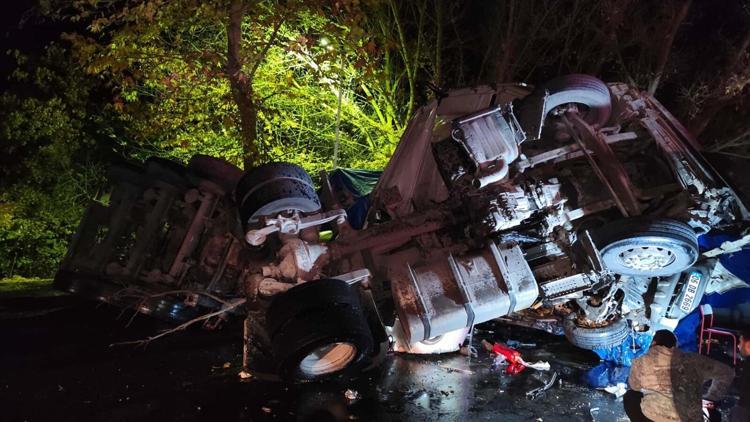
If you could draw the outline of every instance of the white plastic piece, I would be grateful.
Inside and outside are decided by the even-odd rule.
[[[704,294],[718,293],[722,294],[730,290],[737,288],[750,288],[750,284],[742,280],[733,274],[722,265],[721,262],[717,262],[710,275],[710,280],[705,290]]]

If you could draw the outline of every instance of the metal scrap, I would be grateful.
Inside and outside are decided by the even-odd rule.
[[[741,250],[745,246],[750,244],[750,234],[746,234],[746,235],[739,239],[734,241],[725,241],[718,247],[705,252],[702,254],[706,257],[715,257],[724,254],[728,253],[737,252]]]
[[[521,348],[533,348],[537,347],[537,343],[524,343],[517,340],[515,340],[509,339],[504,343],[510,347],[518,349]]]
[[[553,373],[549,380],[543,385],[539,387],[526,392],[526,398],[532,400],[537,398],[545,391],[551,388],[557,380],[558,376],[558,372],[553,372]]]
[[[472,375],[475,373],[474,372],[470,370],[452,367],[450,367],[446,365],[438,365],[439,367],[447,370],[450,372],[459,372],[465,374]]]

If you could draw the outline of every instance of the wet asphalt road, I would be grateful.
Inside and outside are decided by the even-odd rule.
[[[231,325],[218,332],[189,330],[152,343],[145,349],[129,346],[109,347],[110,343],[142,338],[166,327],[141,315],[129,327],[125,326],[129,315],[118,318],[119,311],[66,297],[0,300],[0,420],[105,420],[109,421],[184,420],[421,420],[587,421],[626,421],[621,402],[604,392],[586,388],[581,380],[583,372],[596,364],[596,359],[587,352],[569,346],[563,339],[529,330],[484,324],[475,334],[475,345],[483,338],[494,340],[513,339],[544,344],[544,348],[522,350],[526,361],[547,360],[562,379],[536,400],[526,399],[525,392],[546,382],[551,373],[527,370],[513,377],[490,369],[491,356],[481,351],[478,357],[472,359],[456,354],[437,356],[388,356],[382,366],[361,379],[298,385],[285,385],[277,381],[256,379],[242,383],[237,375],[241,361],[240,325]],[[343,393],[348,389],[356,391],[359,398],[349,401]]]

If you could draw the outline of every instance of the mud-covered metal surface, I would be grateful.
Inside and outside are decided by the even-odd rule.
[[[208,333],[198,329],[170,336],[145,348],[108,347],[113,342],[140,338],[164,327],[150,318],[138,317],[126,328],[127,317],[116,321],[120,311],[108,306],[97,306],[68,297],[51,298],[0,299],[0,332],[4,338],[0,352],[0,406],[3,420],[203,420],[208,419],[241,420],[436,420],[579,421],[583,420],[626,421],[621,402],[608,393],[591,389],[583,384],[582,374],[597,363],[594,356],[567,343],[564,338],[526,329],[505,327],[489,322],[475,330],[473,342],[480,349],[480,340],[499,341],[511,339],[539,346],[519,349],[527,361],[546,360],[553,366],[548,373],[528,369],[514,377],[491,369],[492,357],[482,350],[472,359],[457,353],[438,356],[389,355],[382,366],[358,380],[290,385],[257,376],[248,382],[239,380],[242,347],[237,328]],[[559,379],[551,388],[531,401],[525,393],[544,384],[556,370]]]

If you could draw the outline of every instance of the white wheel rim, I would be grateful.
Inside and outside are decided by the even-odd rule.
[[[672,251],[668,248],[653,246],[636,246],[627,250],[621,252],[619,256],[624,266],[633,269],[641,271],[651,271],[665,268],[674,262],[675,257]]]
[[[357,349],[353,344],[344,342],[335,342],[337,343],[326,344],[315,349],[302,360],[299,365],[300,370],[305,374],[311,376],[317,376],[327,374],[338,371],[346,367],[355,357],[357,353]]]

